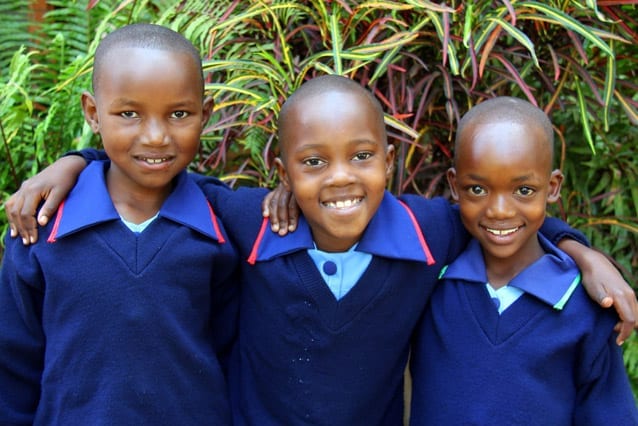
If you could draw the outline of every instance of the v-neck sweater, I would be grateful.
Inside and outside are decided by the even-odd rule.
[[[412,395],[411,424],[541,425],[638,425],[638,414],[624,366],[621,350],[616,344],[613,328],[617,320],[615,313],[601,308],[587,296],[582,286],[569,286],[580,273],[571,260],[548,242],[541,239],[548,252],[516,277],[514,284],[528,290],[499,316],[484,285],[487,276],[479,244],[474,239],[467,249],[450,267],[432,295],[418,330],[411,361],[413,390]],[[453,267],[455,271],[449,279],[448,273]]]
[[[230,350],[236,332],[237,288],[231,278],[237,262],[237,255],[220,224],[216,231],[211,224],[213,217],[204,194],[184,172],[177,178],[178,184],[160,210],[159,216],[138,236],[123,224],[109,199],[99,163],[93,163],[80,177],[78,185],[48,225],[39,229],[40,238],[36,244],[25,247],[19,238],[7,237],[0,288],[0,424],[125,425],[193,424],[202,425],[230,425],[230,408],[223,362]],[[93,171],[93,179],[84,179]]]

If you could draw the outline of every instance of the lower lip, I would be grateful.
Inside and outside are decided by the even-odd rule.
[[[324,205],[323,207],[332,212],[336,214],[342,214],[344,215],[349,214],[356,210],[360,207],[362,203],[358,202],[349,206],[339,207],[333,207]]]
[[[143,167],[152,170],[156,171],[168,168],[172,162],[173,161],[169,159],[169,160],[157,163],[150,163],[146,161],[137,159],[136,161]]]

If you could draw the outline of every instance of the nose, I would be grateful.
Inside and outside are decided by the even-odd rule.
[[[329,183],[335,186],[344,186],[350,184],[354,182],[356,178],[351,167],[348,162],[342,161],[332,163],[329,172],[330,172]]]
[[[506,194],[494,194],[491,198],[486,214],[488,218],[489,217],[495,219],[502,219],[511,217],[515,214],[515,210],[513,207],[509,198]]]
[[[169,143],[169,135],[165,126],[162,120],[154,118],[147,119],[143,129],[141,140],[143,143],[151,145],[163,145]]]

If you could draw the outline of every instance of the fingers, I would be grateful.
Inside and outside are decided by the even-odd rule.
[[[46,197],[45,201],[38,213],[37,220],[41,226],[45,226],[49,221],[51,217],[56,214],[58,208],[66,196],[66,192],[58,189],[58,187],[53,187],[49,193]]]
[[[295,198],[292,193],[288,193],[290,194],[288,203],[287,207],[288,211],[288,226],[287,228],[288,232],[293,232],[296,230],[298,221],[299,212],[299,208]]]
[[[602,303],[607,299],[611,299],[613,303],[608,306],[614,305],[620,319],[615,328],[618,333],[616,341],[618,345],[621,345],[630,337],[634,330],[638,328],[638,302],[634,291],[630,289],[625,291],[618,290],[614,291],[611,291],[611,295],[607,295],[601,298],[601,306],[606,307]]]
[[[276,233],[282,236],[295,229],[298,216],[296,202],[291,203],[291,195],[280,183],[280,185],[268,194],[267,194],[262,202],[262,215],[270,219],[271,230]],[[294,211],[291,210],[291,206]]]
[[[270,220],[271,231],[277,233],[280,228],[278,214],[278,207],[276,199],[276,190],[275,190],[268,193],[264,198],[262,202],[262,213],[263,217],[268,217]]]
[[[613,298],[605,294],[602,294],[599,298],[599,304],[604,308],[608,308],[612,306],[613,304]]]
[[[20,237],[26,246],[37,241],[37,225],[35,219],[35,214],[38,202],[34,203],[33,199],[23,197],[23,188],[28,187],[28,182],[24,182],[21,186],[20,191],[12,195],[5,204],[5,210],[10,228],[10,235],[13,237]]]
[[[282,185],[279,185],[274,192],[276,196],[275,196],[273,201],[276,206],[276,212],[278,223],[278,230],[276,231],[280,236],[284,236],[288,233],[290,224],[290,218],[289,207],[291,195]]]

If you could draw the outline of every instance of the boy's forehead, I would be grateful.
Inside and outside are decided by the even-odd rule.
[[[470,123],[464,128],[456,154],[457,161],[466,157],[475,161],[480,159],[485,155],[489,155],[491,159],[502,158],[512,161],[516,158],[520,158],[516,154],[523,153],[536,159],[539,163],[546,160],[551,163],[551,143],[547,138],[543,127],[532,121],[504,120],[493,120],[488,122],[482,122]]]
[[[175,63],[179,63],[183,74],[186,78],[194,84],[201,78],[201,74],[199,66],[188,53],[167,49],[117,46],[110,49],[104,54],[104,59],[100,61],[100,65],[94,68],[94,80],[98,81],[113,76],[117,78],[121,78],[127,75],[133,75],[142,70],[162,72],[162,64],[168,62]],[[152,66],[157,63],[156,67]]]
[[[535,138],[525,138],[526,143],[534,142],[539,145],[546,145],[549,149],[551,142],[547,136],[544,128],[540,123],[530,120],[513,119],[505,115],[500,117],[487,120],[475,120],[468,123],[464,127],[460,136],[460,141],[462,145],[475,142],[478,134],[493,134],[494,142],[504,145],[517,142],[517,140],[512,140],[512,136],[523,134],[533,134]],[[522,143],[519,139],[518,143]]]
[[[302,97],[296,98],[293,103],[286,108],[280,119],[279,126],[280,145],[283,155],[303,140],[308,141],[318,138],[335,142],[339,140],[344,141],[343,137],[355,139],[360,136],[360,140],[377,140],[381,143],[386,144],[385,127],[382,111],[377,109],[373,102],[364,94],[351,90],[337,88],[319,92],[309,93]]]

